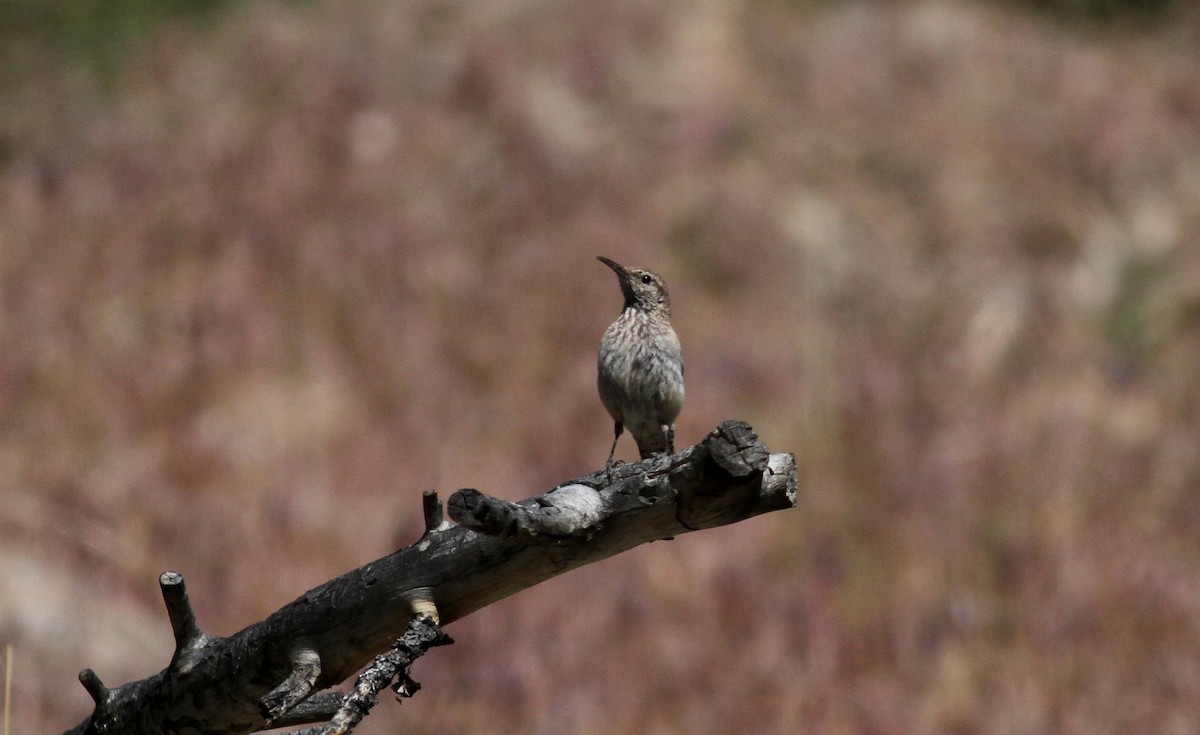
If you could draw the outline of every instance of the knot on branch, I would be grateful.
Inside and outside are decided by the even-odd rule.
[[[570,483],[521,503],[515,503],[492,497],[473,489],[463,489],[453,495],[449,503],[449,512],[452,518],[463,526],[482,534],[513,539],[526,544],[552,544],[575,538],[585,537],[594,531],[603,514],[605,504],[596,489],[579,483]]]
[[[319,654],[314,650],[303,648],[293,652],[291,656],[292,669],[286,679],[260,700],[260,709],[267,722],[271,723],[293,709],[311,693],[321,672],[321,663]]]
[[[729,420],[720,424],[706,437],[704,444],[714,462],[732,478],[740,479],[763,473],[766,469],[770,455],[749,424],[743,421]]]
[[[775,508],[775,493],[762,493],[759,486],[770,469],[771,456],[748,423],[732,420],[720,423],[701,443],[699,454],[690,464],[672,468],[672,481],[679,489],[677,520],[691,531],[729,523],[764,511],[756,510],[766,503]],[[794,495],[787,497],[785,491],[780,508],[794,503]],[[710,462],[698,461],[706,454]]]

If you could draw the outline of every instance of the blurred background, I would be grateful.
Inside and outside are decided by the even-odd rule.
[[[77,724],[92,708],[75,674],[90,666],[111,686],[160,671],[173,649],[156,575],[182,571],[204,630],[228,636],[331,577],[417,539],[422,490],[471,487],[516,500],[602,466],[613,429],[595,393],[595,348],[622,303],[614,276],[594,255],[661,271],[670,286],[689,379],[678,442],[690,446],[724,418],[749,420],[771,450],[798,455],[799,509],[643,547],[515,596],[451,626],[457,644],[420,660],[413,673],[426,687],[403,707],[384,700],[360,733],[1196,733],[1200,728],[1200,27],[1195,5],[1167,0],[961,0],[498,2],[196,2],[8,0],[0,13],[0,644],[14,647],[12,732],[56,732]]]

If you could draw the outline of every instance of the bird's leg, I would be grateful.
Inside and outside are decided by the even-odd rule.
[[[610,453],[606,462],[606,466],[611,466],[613,463],[613,459],[618,441],[623,432],[623,424],[619,421],[614,423],[614,438],[613,443],[610,449]]]
[[[611,482],[611,472],[614,461],[613,459],[618,441],[623,431],[623,425],[620,421],[614,422],[614,438],[606,464],[606,472],[608,476],[608,481]]]
[[[670,455],[674,453],[674,440],[675,430],[673,424],[667,424],[663,426],[665,438],[666,454]]]

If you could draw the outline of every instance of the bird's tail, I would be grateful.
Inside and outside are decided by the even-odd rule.
[[[653,431],[644,436],[635,436],[641,459],[647,459],[657,454],[666,453],[670,454],[674,453],[674,424],[661,426],[661,431]]]

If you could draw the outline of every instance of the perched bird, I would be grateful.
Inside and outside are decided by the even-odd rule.
[[[671,325],[669,296],[663,279],[656,274],[640,268],[624,267],[612,260],[601,256],[599,260],[616,273],[625,300],[622,312],[603,334],[598,355],[598,388],[602,403],[614,421],[614,439],[607,463],[611,467],[617,443],[624,429],[628,429],[636,441],[642,460],[656,453],[674,451],[674,423],[684,401],[684,367],[679,340]]]

